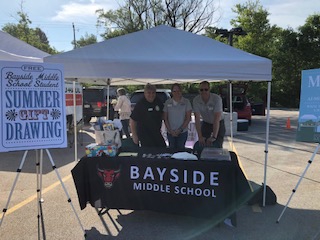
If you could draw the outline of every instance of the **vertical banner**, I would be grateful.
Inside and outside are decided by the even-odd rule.
[[[296,140],[306,142],[313,142],[320,143],[320,69],[313,69],[311,70],[303,70],[302,72],[301,89],[300,104],[298,124],[297,132],[297,136]]]
[[[56,148],[60,148],[67,147],[66,125],[65,102],[65,92],[63,70],[63,65],[42,63],[12,62],[0,62],[0,75],[1,79],[0,90],[1,97],[0,110],[0,152],[35,149]]]

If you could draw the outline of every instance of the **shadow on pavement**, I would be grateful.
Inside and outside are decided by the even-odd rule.
[[[263,240],[267,240],[271,239],[276,240],[290,239],[292,240],[309,239],[320,240],[320,227],[319,229],[320,216],[319,211],[287,208],[279,223],[276,222],[284,206],[279,204],[262,208],[262,212],[254,212],[251,206],[245,205],[237,212],[238,218],[238,227],[231,227],[225,224],[218,224],[214,221],[210,221],[202,219],[158,213],[146,211],[135,211],[126,215],[119,215],[113,220],[120,225],[121,230],[113,235],[109,233],[100,232],[94,227],[87,231],[87,240],[112,239],[146,239],[146,235],[150,239],[171,239],[175,240],[186,239],[212,239]],[[108,225],[111,229],[115,226]],[[301,228],[305,229],[302,232]]]

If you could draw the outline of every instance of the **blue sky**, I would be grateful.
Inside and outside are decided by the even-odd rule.
[[[46,34],[49,40],[51,46],[55,47],[59,51],[68,51],[73,49],[71,42],[73,39],[73,28],[72,23],[74,23],[76,40],[87,33],[97,35],[102,32],[95,26],[97,18],[95,11],[102,8],[105,10],[117,9],[122,0],[23,0],[23,6],[24,12],[26,12],[32,22],[31,27],[40,27]],[[270,13],[269,20],[271,24],[275,24],[283,28],[290,27],[294,29],[304,24],[307,17],[312,14],[320,13],[320,1],[310,0],[260,0],[261,5]],[[245,3],[245,0],[216,0],[217,6],[220,6],[216,16],[220,17],[219,21],[216,25],[222,28],[230,28],[230,20],[236,16],[231,9],[238,3]],[[7,23],[18,23],[17,11],[20,11],[21,0],[0,1],[0,28]],[[101,40],[98,36],[99,42]]]

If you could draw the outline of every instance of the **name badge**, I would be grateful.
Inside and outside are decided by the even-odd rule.
[[[148,108],[148,111],[153,111],[153,108]]]

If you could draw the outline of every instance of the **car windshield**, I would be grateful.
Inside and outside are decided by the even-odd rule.
[[[103,90],[91,89],[87,89],[83,91],[83,97],[85,101],[89,102],[93,102],[104,101]]]

